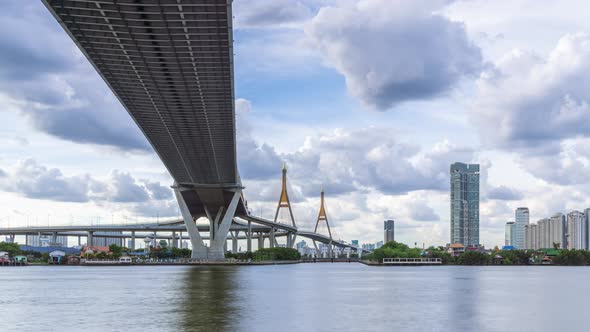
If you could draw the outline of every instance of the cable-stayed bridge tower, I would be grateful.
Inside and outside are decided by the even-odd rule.
[[[332,245],[333,239],[331,230],[325,207],[324,192],[323,185],[321,189],[320,200],[320,207],[314,230],[314,233],[317,233],[319,225],[324,223],[327,228],[328,234],[330,240],[328,244],[328,256],[332,258],[333,252]],[[316,249],[319,254],[319,251],[315,239],[313,242]]]
[[[287,172],[286,163],[283,163],[282,172],[282,188],[274,219],[274,222],[277,223],[279,215],[281,209],[288,209],[288,216],[290,223],[293,227],[297,227],[293,214],[287,190]],[[287,247],[290,248],[294,246],[295,242],[296,234],[292,233],[287,233]],[[275,245],[274,236],[274,229],[271,232],[271,247]]]

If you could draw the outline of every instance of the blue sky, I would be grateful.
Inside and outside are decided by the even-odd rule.
[[[502,245],[505,221],[512,220],[516,207],[529,206],[532,222],[552,214],[590,207],[590,105],[590,70],[590,24],[584,14],[590,9],[586,1],[528,0],[417,0],[235,0],[235,70],[239,164],[250,208],[270,218],[278,200],[281,163],[286,160],[298,224],[305,228],[314,227],[321,185],[325,186],[328,214],[339,237],[371,243],[382,239],[382,220],[392,218],[398,221],[396,236],[404,242],[443,245],[449,241],[448,167],[454,161],[477,162],[482,165],[480,220],[482,241],[486,246]],[[0,7],[0,224],[21,225],[140,221],[177,216],[178,210],[170,191],[171,178],[117,100],[41,3],[7,0]]]

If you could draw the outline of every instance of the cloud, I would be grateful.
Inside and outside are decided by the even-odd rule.
[[[368,105],[380,110],[385,110],[403,101],[430,99],[446,93],[464,77],[477,76],[484,67],[480,49],[469,40],[463,24],[451,21],[446,17],[433,13],[443,8],[452,1],[428,0],[417,1],[395,0],[363,0],[361,1],[343,1],[335,5],[321,8],[305,30],[310,39],[323,55],[326,64],[334,68],[345,77],[349,93]]]
[[[514,149],[536,150],[541,144],[551,148],[561,139],[574,137],[587,134],[590,130],[590,110],[589,106],[590,92],[585,87],[590,85],[590,78],[587,74],[590,69],[590,35],[582,33],[563,36],[546,59],[520,50],[514,50],[497,62],[494,69],[486,72],[478,82],[479,93],[474,110],[474,120],[483,131],[482,136],[491,145]]]
[[[501,186],[497,187],[494,187],[489,190],[487,194],[487,198],[495,200],[521,200],[523,197],[522,193],[514,189],[506,187],[507,186]]]
[[[77,176],[64,176],[60,170],[55,168],[48,168],[38,164],[37,162],[31,159],[27,159],[18,163],[12,177],[5,176],[2,185],[4,190],[21,193],[25,197],[35,199],[43,199],[55,201],[74,202],[88,202],[91,196],[96,193],[93,192],[92,180],[89,175]]]
[[[173,198],[172,190],[169,187],[161,185],[160,182],[152,182],[148,180],[144,180],[144,184],[146,189],[148,190],[150,194],[150,198],[156,200],[169,200]]]
[[[39,2],[22,5],[6,5],[0,15],[0,44],[3,50],[0,54],[0,93],[17,101],[15,105],[21,114],[26,117],[34,128],[52,136],[77,143],[102,145],[120,149],[147,152],[153,151],[148,143],[130,117],[75,45],[43,5]]]
[[[590,86],[590,35],[585,33],[564,35],[547,57],[520,50],[514,50],[498,61],[493,69],[486,71],[478,81],[478,92],[471,118],[479,129],[483,143],[489,147],[515,152],[521,165],[534,175],[549,182],[563,184],[585,183],[590,182],[587,149],[588,141],[586,137],[590,131],[590,91],[585,87]]]
[[[110,195],[110,201],[120,203],[141,202],[145,202],[149,200],[150,196],[145,187],[138,184],[134,178],[129,173],[121,172],[116,170],[111,173],[112,192]]]
[[[320,135],[307,137],[298,150],[291,152],[279,153],[270,144],[256,142],[249,124],[248,112],[239,112],[237,115],[239,168],[243,182],[248,184],[250,180],[262,181],[280,178],[280,170],[283,160],[287,162],[290,183],[298,189],[303,197],[318,196],[321,185],[334,196],[356,191],[377,190],[385,194],[400,194],[420,190],[431,190],[444,191],[448,189],[449,181],[449,164],[458,161],[471,161],[474,157],[474,149],[456,146],[445,140],[439,142],[429,149],[422,149],[415,145],[403,141],[388,127],[368,127],[355,130],[336,129]],[[240,101],[241,105],[248,105],[247,109],[251,109],[251,105],[245,101]],[[266,194],[258,197],[270,197]]]
[[[310,18],[312,14],[311,9],[301,1],[291,0],[236,0],[233,5],[233,10],[235,18],[235,25],[237,29],[278,27],[283,27],[298,23]]]
[[[428,206],[426,202],[418,199],[411,201],[408,207],[409,211],[409,215],[412,220],[419,221],[440,221],[440,216],[429,206]]]
[[[142,211],[141,215],[151,216],[151,211],[162,211],[161,216],[170,216],[176,204],[170,189],[157,183],[147,180],[139,181],[129,173],[116,170],[112,171],[109,177],[104,180],[99,180],[88,174],[78,175],[64,175],[59,168],[49,168],[40,164],[31,158],[19,162],[11,172],[5,172],[3,177],[0,177],[0,189],[6,191],[17,193],[27,198],[61,202],[84,203],[94,203],[100,205],[107,203],[116,205],[113,209],[122,208],[137,212]]]

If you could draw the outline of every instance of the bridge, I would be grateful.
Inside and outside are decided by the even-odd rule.
[[[237,232],[236,218],[244,220],[247,234],[251,235],[258,226],[266,227],[271,246],[275,246],[275,236],[286,236],[287,246],[292,247],[298,234],[334,246],[348,246],[332,239],[331,232],[328,237],[312,232],[302,232],[297,229],[285,189],[277,210],[288,207],[291,217],[291,224],[267,220],[251,215],[247,208],[236,160],[236,151],[232,8],[232,0],[42,0],[47,8],[101,76],[141,130],[175,181],[173,188],[193,250],[192,257],[197,259],[222,260],[228,234]],[[202,217],[209,221],[208,229],[204,229],[195,222]],[[209,232],[207,247],[200,231]],[[93,232],[92,227],[72,230]]]

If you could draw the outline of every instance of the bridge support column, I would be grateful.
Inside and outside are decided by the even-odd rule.
[[[208,212],[207,206],[204,206],[210,221],[213,220],[211,229],[213,232],[210,236],[209,247],[206,247],[196,225],[195,221],[186,203],[182,194],[181,188],[175,186],[174,190],[191,242],[193,248],[191,258],[194,259],[204,259],[216,261],[221,261],[225,260],[225,248],[227,244],[227,238],[234,216],[236,210],[241,197],[241,190],[237,189],[233,190],[233,194],[230,203],[226,206],[217,207],[217,214],[214,220]]]
[[[81,236],[78,236],[78,246],[81,246]]]
[[[296,238],[297,237],[296,233],[288,233],[287,236],[287,247],[289,248],[293,248],[295,246]]]
[[[234,253],[234,254],[238,252],[238,241],[239,231],[234,231],[232,235],[232,253]]]
[[[14,243],[15,241],[15,234],[10,234],[9,237],[10,243]]]
[[[246,236],[247,238],[247,252],[252,252],[252,232],[251,221],[248,221],[248,228]]]
[[[87,237],[87,246],[94,246],[93,233],[95,232],[89,231]]]
[[[129,249],[134,250],[135,250],[135,231],[132,231],[131,234],[131,248]]]
[[[183,241],[182,232],[179,232],[179,248],[182,249],[183,249]]]
[[[172,232],[172,248],[174,248],[178,247],[177,236],[176,237],[176,232]]]
[[[275,228],[273,227],[271,227],[269,241],[270,239],[270,248],[274,248],[275,246]]]
[[[259,232],[258,235],[258,249],[263,249],[264,247],[264,237],[262,232]]]

